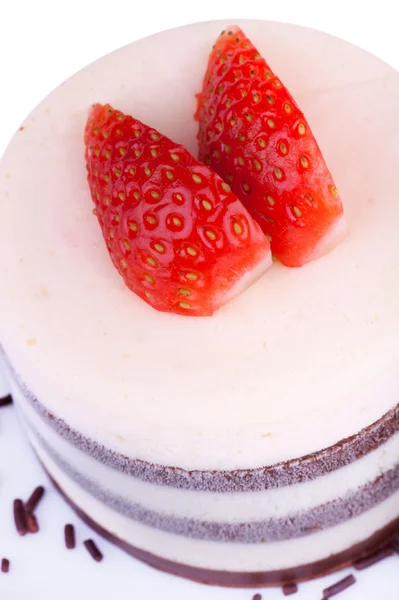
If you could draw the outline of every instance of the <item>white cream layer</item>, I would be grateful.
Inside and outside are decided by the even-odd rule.
[[[155,512],[176,517],[185,517],[198,520],[228,523],[238,523],[284,517],[289,517],[301,511],[306,511],[356,492],[358,488],[373,482],[381,475],[396,466],[399,461],[399,434],[394,435],[387,443],[355,462],[329,474],[310,481],[280,488],[254,492],[216,493],[186,490],[151,484],[119,472],[105,465],[85,454],[58,436],[21,397],[17,389],[12,388],[13,393],[18,402],[18,407],[22,416],[32,435],[38,434],[71,469],[102,489]]]
[[[397,517],[397,509],[399,501],[399,492],[367,512],[340,525],[311,535],[306,538],[298,538],[293,540],[263,544],[246,544],[211,542],[187,538],[157,530],[134,522],[108,508],[81,489],[57,467],[35,441],[31,438],[32,443],[44,465],[72,501],[94,520],[119,538],[137,547],[169,560],[193,566],[218,570],[247,571],[264,571],[294,567],[322,559],[344,550],[365,539]]]
[[[190,469],[221,469],[254,468],[301,456],[328,446],[374,422],[397,403],[399,395],[399,215],[397,199],[397,166],[399,159],[399,77],[394,71],[369,55],[335,38],[285,25],[247,21],[243,26],[290,88],[305,111],[334,174],[345,204],[350,236],[330,254],[297,270],[274,265],[259,282],[228,304],[212,318],[191,318],[157,313],[128,290],[110,262],[86,186],[82,136],[88,108],[93,101],[110,102],[195,149],[194,94],[200,87],[209,49],[223,23],[207,23],[163,33],[117,51],[86,68],[56,90],[28,118],[11,143],[0,165],[0,340],[15,368],[42,403],[82,434],[133,458]],[[315,52],[327,57],[322,70],[313,62]]]

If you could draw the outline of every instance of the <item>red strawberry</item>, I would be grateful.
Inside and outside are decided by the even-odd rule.
[[[202,93],[198,95],[198,109],[196,115],[200,122],[198,135],[200,160],[211,166],[231,187],[261,226],[271,243],[273,254],[286,266],[300,266],[324,253],[336,244],[345,231],[342,204],[336,187],[315,139],[303,114],[288,91],[275,75],[254,46],[236,25],[223,31],[212,50],[203,83]]]
[[[197,161],[186,149],[130,116],[115,110],[109,105],[104,106],[97,104],[91,110],[85,130],[86,157],[89,183],[97,214],[110,255],[128,287],[156,309],[188,315],[209,315],[259,277],[271,263],[270,247],[260,228],[226,184],[208,167]]]

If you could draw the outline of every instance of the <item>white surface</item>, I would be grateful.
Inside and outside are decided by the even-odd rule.
[[[35,459],[17,420],[12,407],[0,410],[0,558],[6,555],[12,562],[9,575],[0,574],[0,595],[3,600],[64,600],[89,598],[93,600],[139,599],[156,600],[251,600],[255,590],[229,590],[206,587],[160,573],[141,564],[109,544],[88,529],[75,515],[52,488],[40,466]],[[364,572],[355,572],[358,583],[338,597],[342,600],[373,600],[390,597],[398,589],[399,579],[399,556],[396,555]],[[12,519],[12,500],[16,497],[27,499],[36,485],[43,483],[48,491],[37,511],[41,529],[40,533],[20,538],[15,532]],[[295,600],[320,600],[324,588],[353,571],[347,570],[317,581],[301,585]],[[99,565],[93,561],[81,545],[83,540],[93,536],[106,557]],[[68,521],[75,524],[79,547],[73,551],[64,550],[63,527]],[[262,591],[263,600],[282,600],[283,596],[280,589]]]
[[[96,101],[111,103],[162,131],[196,152],[195,93],[199,88],[209,51],[224,22],[201,24],[157,34],[110,54],[74,76],[48,97],[24,122],[24,130],[17,133],[0,163],[0,315],[0,339],[13,365],[26,384],[47,408],[85,436],[136,459],[188,469],[256,468],[299,457],[334,444],[378,420],[397,403],[399,386],[399,306],[399,220],[396,167],[399,160],[399,74],[372,56],[338,39],[303,28],[248,20],[242,26],[303,107],[342,194],[350,235],[329,254],[296,270],[274,264],[259,281],[209,318],[193,318],[157,312],[128,290],[110,261],[98,223],[93,217],[83,158],[82,135],[89,106]],[[348,168],[348,157],[357,157],[352,168]],[[315,52],[324,59],[312,62]]]
[[[331,0],[320,5],[320,0],[286,0],[282,2],[245,3],[240,0],[203,0],[199,8],[196,3],[175,1],[162,2],[163,10],[148,2],[141,2],[139,12],[130,0],[113,0],[111,9],[108,1],[69,2],[63,6],[39,0],[32,2],[15,0],[3,4],[0,25],[0,79],[4,85],[0,99],[0,153],[25,116],[49,91],[78,69],[116,47],[165,28],[194,21],[234,16],[282,20],[319,28],[357,43],[399,68],[399,47],[397,43],[396,1],[388,0],[367,3],[343,0]],[[62,527],[72,514],[53,491],[40,512],[44,532],[27,540],[18,538],[11,527],[11,500],[17,494],[28,496],[32,488],[43,478],[15,421],[12,410],[0,412],[0,554],[7,554],[14,562],[14,574],[7,576],[0,575],[0,592],[5,600],[28,598],[33,600],[69,599],[72,592],[76,598],[90,597],[107,600],[117,595],[123,598],[214,600],[250,600],[252,594],[248,591],[212,590],[171,579],[139,565],[102,542],[101,546],[107,551],[107,562],[97,566],[80,548],[79,555],[62,550]],[[371,600],[388,597],[398,589],[399,573],[396,557],[357,576],[359,583],[338,597],[344,600]],[[301,594],[292,598],[321,599],[321,588],[336,580],[334,575],[325,582],[304,585]],[[264,599],[282,598],[281,591],[264,593]],[[79,529],[87,538],[88,530],[82,525]]]

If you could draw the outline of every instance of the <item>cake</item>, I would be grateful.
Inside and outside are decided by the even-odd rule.
[[[275,263],[260,280],[209,317],[192,318],[157,311],[129,291],[110,262],[98,225],[93,217],[82,154],[82,135],[89,106],[95,101],[110,102],[152,124],[196,153],[195,97],[210,48],[222,24],[208,23],[167,32],[126,47],[85,68],[50,95],[26,120],[10,144],[0,164],[0,332],[2,365],[9,387],[35,453],[54,482],[79,513],[98,531],[137,557],[158,568],[203,582],[238,586],[279,585],[323,575],[377,550],[399,531],[399,309],[399,265],[397,187],[399,77],[392,69],[365,53],[331,37],[293,26],[247,21],[244,27],[301,103],[331,167],[344,200],[349,235],[329,253],[295,270]],[[313,62],[315,51],[324,58],[319,65]]]

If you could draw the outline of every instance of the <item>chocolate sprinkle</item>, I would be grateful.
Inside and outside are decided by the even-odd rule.
[[[334,584],[327,588],[323,590],[323,600],[326,600],[331,597],[338,594],[357,582],[355,578],[352,574]]]
[[[39,531],[39,527],[38,522],[36,517],[33,513],[25,512],[25,515],[28,529],[29,533],[35,534]]]
[[[0,398],[0,407],[4,407],[9,405],[13,403],[13,400],[11,395],[7,395],[7,396]]]
[[[262,598],[261,594],[256,594],[254,595],[252,600],[262,600]]]
[[[76,545],[75,534],[75,530],[73,525],[71,524],[66,524],[64,530],[64,534],[65,544],[67,549],[74,549]]]
[[[399,554],[399,537],[392,542],[391,546],[394,552],[397,552],[395,553]]]
[[[9,559],[5,558],[2,558],[1,565],[1,571],[4,573],[8,573],[9,571],[10,563]]]
[[[363,570],[392,555],[393,551],[392,547],[387,547],[380,550],[380,551],[365,558],[355,561],[353,565],[356,570]]]
[[[32,493],[25,505],[25,509],[27,513],[31,513],[35,510],[43,496],[45,491],[43,486],[38,486]]]
[[[285,584],[282,589],[284,596],[288,596],[297,593],[298,589],[298,588],[296,583],[288,583],[290,584]]]
[[[13,503],[13,509],[15,526],[18,533],[22,536],[26,535],[28,532],[28,527],[26,519],[26,515],[23,503],[21,499],[15,499]]]
[[[87,550],[91,556],[96,562],[100,562],[104,559],[102,554],[95,543],[92,539],[89,539],[84,541],[84,545]]]

